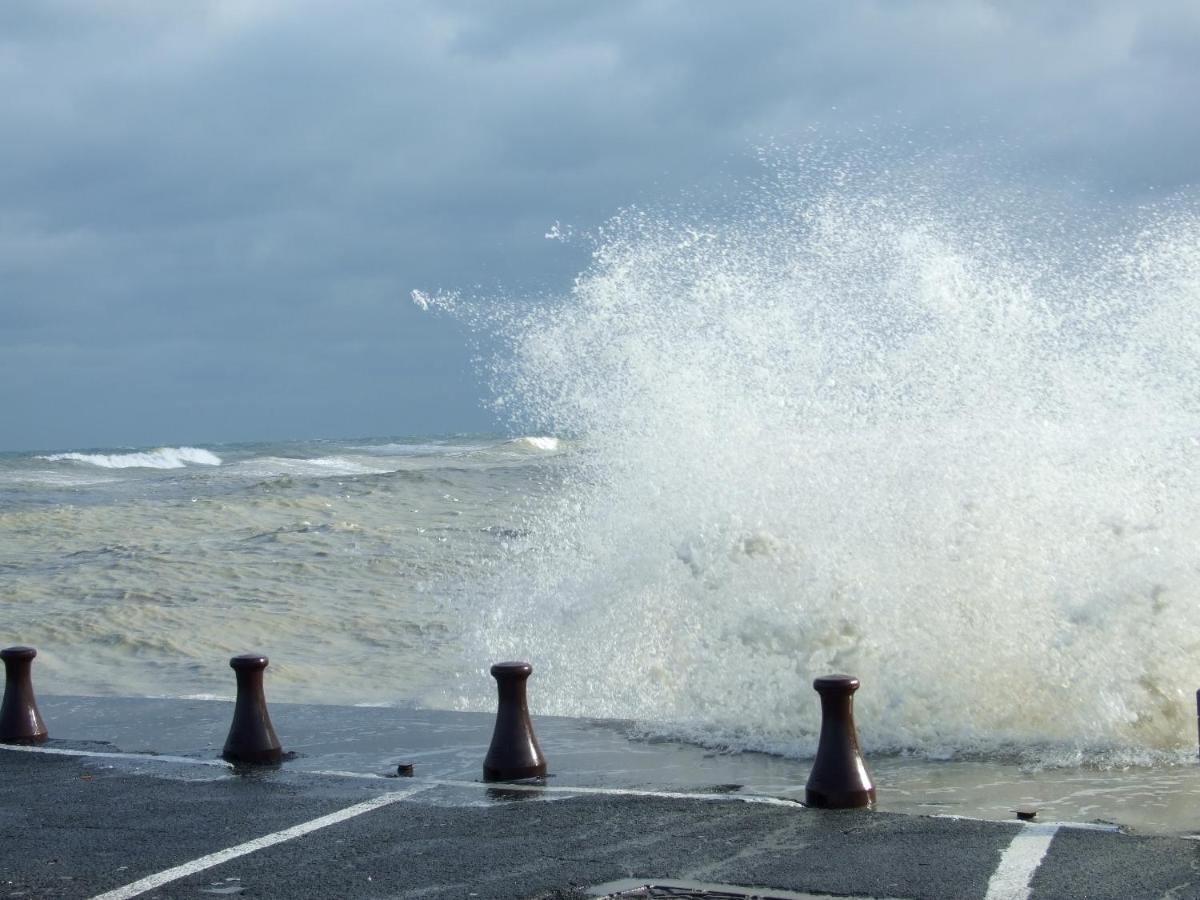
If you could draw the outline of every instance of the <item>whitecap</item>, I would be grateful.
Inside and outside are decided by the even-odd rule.
[[[0,484],[31,484],[70,488],[96,485],[117,482],[120,478],[97,475],[88,475],[57,472],[50,470],[34,470],[0,473]]]
[[[103,468],[115,469],[134,468],[171,469],[183,468],[189,465],[219,466],[222,462],[221,458],[210,451],[200,448],[185,446],[176,448],[164,447],[148,451],[119,454],[93,454],[73,452],[45,455],[36,458],[53,462],[66,461],[83,463]]]
[[[325,477],[382,474],[394,470],[390,467],[368,464],[364,461],[344,456],[332,456],[311,459],[276,457],[265,457],[244,462],[237,467],[239,473],[261,478],[278,476]]]

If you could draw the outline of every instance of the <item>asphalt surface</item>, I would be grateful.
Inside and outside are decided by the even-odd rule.
[[[595,776],[589,792],[560,773],[547,790],[486,787],[447,770],[416,778],[384,778],[363,770],[339,777],[315,768],[338,756],[311,754],[299,765],[244,773],[214,764],[211,747],[177,760],[123,755],[126,750],[150,751],[153,740],[99,744],[79,719],[75,740],[53,739],[46,748],[91,755],[65,755],[0,748],[0,897],[90,898],[134,884],[121,896],[287,898],[585,898],[605,883],[645,884],[679,880],[836,896],[908,898],[1200,898],[1200,842],[1174,837],[1137,836],[1102,830],[896,814],[877,811],[831,812],[745,795],[730,784],[723,795],[702,777],[689,789],[676,772],[666,797],[652,787],[608,793]],[[317,827],[307,824],[341,812],[346,817]],[[179,753],[188,740],[182,737],[166,750]],[[59,718],[64,734],[73,731],[68,717]],[[1015,865],[1016,879],[1000,876]],[[706,800],[687,794],[707,790]]]

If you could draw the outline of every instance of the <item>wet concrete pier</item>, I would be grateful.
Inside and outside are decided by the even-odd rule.
[[[0,748],[0,897],[279,897],[580,898],[610,895],[665,896],[674,884],[704,885],[766,897],[827,896],[918,898],[1075,898],[1200,897],[1200,843],[1181,837],[1124,834],[1099,824],[1059,825],[1040,813],[1029,823],[886,812],[889,770],[877,768],[881,810],[820,810],[801,807],[808,764],[752,754],[725,756],[690,746],[635,740],[622,724],[533,717],[551,771],[544,783],[496,784],[482,781],[479,768],[493,734],[493,715],[272,704],[272,718],[281,742],[297,756],[276,769],[238,769],[219,758],[233,705],[225,702],[38,697],[53,738],[41,745]],[[413,764],[413,778],[388,777],[400,761]]]

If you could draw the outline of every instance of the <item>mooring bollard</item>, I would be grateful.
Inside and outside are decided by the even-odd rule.
[[[263,686],[263,673],[269,662],[265,655],[247,654],[233,657],[229,665],[236,671],[237,693],[233,720],[222,753],[223,758],[231,762],[247,764],[277,764],[282,760],[283,751],[270,721]]]
[[[0,709],[0,743],[31,744],[44,742],[49,736],[36,704],[31,675],[32,660],[38,655],[35,648],[22,646],[14,646],[0,650],[0,657],[4,661],[6,679],[2,705]]]
[[[816,758],[806,786],[806,806],[832,809],[857,808],[873,805],[875,798],[875,790],[859,749],[853,714],[853,695],[860,685],[858,679],[847,675],[832,675],[816,678],[812,685],[821,697],[822,721]]]
[[[505,781],[544,776],[548,768],[533,731],[526,700],[526,682],[533,669],[528,662],[502,662],[492,666],[490,670],[498,685],[498,711],[491,743],[483,765],[484,781]]]

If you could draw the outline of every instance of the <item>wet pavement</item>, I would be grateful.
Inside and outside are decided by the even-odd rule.
[[[491,786],[478,782],[492,722],[486,714],[272,705],[272,718],[285,748],[299,755],[278,769],[239,772],[217,759],[233,704],[223,702],[39,697],[52,740],[41,749],[0,748],[0,897],[277,897],[582,898],[676,882],[747,893],[909,898],[1200,898],[1200,842],[1180,837],[1126,834],[1101,827],[1059,826],[1036,818],[1031,824],[872,811],[826,812],[800,807],[807,765],[758,754],[718,755],[693,746],[635,740],[626,724],[534,718],[553,776],[539,785]],[[416,778],[385,777],[400,762],[413,762]]]

